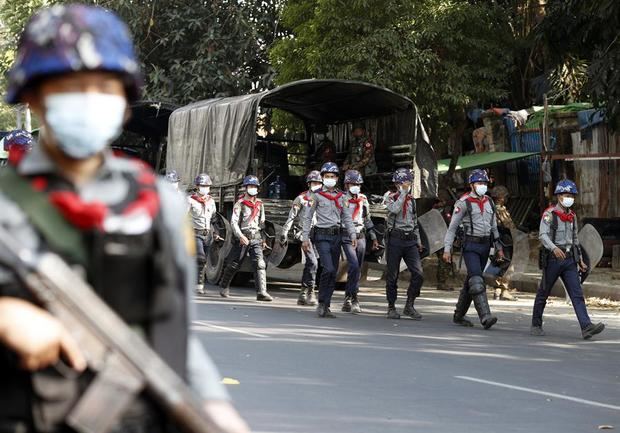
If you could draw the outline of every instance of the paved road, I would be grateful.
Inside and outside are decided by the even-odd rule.
[[[486,332],[478,325],[468,329],[452,325],[450,320],[457,294],[424,289],[417,305],[425,320],[418,322],[410,320],[391,321],[384,318],[384,297],[379,289],[365,290],[361,297],[364,313],[358,316],[342,313],[335,319],[318,319],[312,308],[295,306],[296,288],[274,287],[275,302],[268,304],[255,303],[251,288],[233,289],[233,298],[226,300],[210,295],[196,299],[198,319],[194,325],[224,377],[239,380],[239,385],[228,385],[238,409],[256,432],[363,432],[367,433],[414,432],[596,432],[603,425],[611,425],[620,431],[620,312],[616,310],[591,310],[592,318],[607,322],[608,329],[591,341],[583,341],[571,308],[556,298],[547,310],[545,327],[548,337],[536,338],[528,335],[532,296],[524,293],[517,303],[492,301],[491,306],[500,319],[497,326]],[[339,310],[342,294],[337,293],[332,310]]]

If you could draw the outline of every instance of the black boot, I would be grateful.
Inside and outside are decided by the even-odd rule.
[[[226,266],[221,277],[220,282],[220,288],[221,286],[220,294],[222,297],[227,298],[231,295],[229,292],[231,283],[236,273],[239,268],[239,264],[236,262],[232,262]]]
[[[352,306],[352,302],[351,297],[350,295],[346,295],[341,311],[346,312],[351,312]]]
[[[395,305],[389,305],[388,307],[387,318],[390,319],[400,319],[400,315],[397,311],[395,307]]]
[[[453,322],[456,324],[467,327],[472,327],[473,323],[466,317],[466,313],[472,301],[471,297],[465,290],[461,290],[458,299],[453,317]]]
[[[596,324],[592,324],[588,325],[585,329],[582,330],[582,335],[584,339],[589,339],[593,336],[603,331],[605,327],[606,326],[602,323],[598,323]]]
[[[478,294],[473,297],[474,305],[478,313],[479,319],[485,330],[491,328],[497,321],[497,317],[491,314],[490,308],[488,303],[486,291],[485,292]]]
[[[414,304],[415,298],[411,297],[408,297],[405,306],[403,310],[403,315],[404,315],[408,316],[414,320],[422,320],[422,315],[414,309]]]

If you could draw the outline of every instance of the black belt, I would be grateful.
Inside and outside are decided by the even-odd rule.
[[[400,229],[392,229],[389,234],[390,237],[393,237],[398,238],[402,240],[417,240],[416,233],[412,230],[407,230],[407,231]]]
[[[366,237],[366,230],[364,229],[362,229],[362,231],[356,234],[357,239],[362,239]],[[349,232],[343,230],[342,232],[342,236],[348,238],[350,238]]]
[[[198,235],[203,236],[207,236],[210,231],[211,230],[205,229],[194,229],[195,234]]]
[[[340,235],[341,231],[341,228],[337,226],[332,226],[334,227],[322,228],[318,227],[314,227],[314,234],[317,235],[330,235],[328,236]]]
[[[248,239],[253,240],[257,240],[262,239],[262,235],[260,230],[255,230],[246,229],[242,230],[242,232]]]
[[[466,235],[465,238],[465,242],[469,242],[483,244],[490,244],[492,239],[488,236],[482,236],[484,237]]]

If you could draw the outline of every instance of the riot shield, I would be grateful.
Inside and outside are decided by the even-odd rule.
[[[587,279],[593,268],[595,268],[603,257],[603,242],[601,237],[597,230],[591,224],[587,224],[579,231],[578,236],[579,242],[581,247],[582,257],[588,268],[587,272],[580,273],[581,282],[583,283]]]
[[[447,226],[443,217],[440,211],[436,209],[433,209],[418,217],[418,221],[420,230],[421,241],[425,249],[423,253],[423,258],[440,250],[444,247],[444,241],[447,230]]]

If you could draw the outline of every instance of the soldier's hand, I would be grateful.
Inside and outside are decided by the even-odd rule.
[[[378,239],[377,241],[376,239],[372,241],[372,250],[376,251],[380,249],[380,245]]]
[[[0,342],[18,355],[21,367],[31,371],[43,369],[55,363],[62,358],[71,367],[78,371],[83,371],[87,366],[86,361],[75,341],[59,321],[46,311],[28,302],[14,298],[5,297],[0,300]]]
[[[282,233],[281,235],[280,233],[279,241],[281,244],[285,244],[287,242],[288,238],[286,234]]]
[[[311,248],[311,246],[310,241],[306,240],[302,242],[302,248],[304,252],[309,252]]]
[[[422,253],[425,249],[424,245],[420,244],[418,244],[418,249],[419,253]]]
[[[204,409],[217,426],[219,431],[227,433],[250,433],[250,429],[230,402],[223,400],[207,400],[204,405]]]
[[[506,260],[506,258],[503,249],[498,249],[497,254],[499,260],[502,261]]]
[[[583,271],[584,273],[588,271],[588,267],[586,263],[581,258],[579,265],[579,267],[582,273]]]
[[[446,251],[443,254],[443,260],[447,263],[452,263],[452,256],[450,252]]]
[[[352,239],[351,244],[352,242],[352,247],[355,248],[357,247],[358,239],[357,241],[357,237],[356,239]]]
[[[564,251],[559,248],[556,247],[553,251],[554,256],[558,259],[562,260],[566,259],[566,255]]]
[[[242,234],[240,238],[240,243],[242,246],[246,246],[249,245],[250,241],[249,240],[246,236]]]

